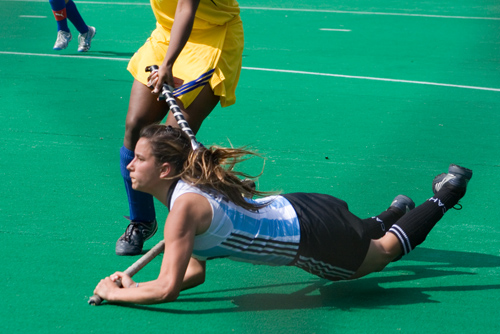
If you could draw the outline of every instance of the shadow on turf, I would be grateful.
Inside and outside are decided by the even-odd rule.
[[[492,255],[421,248],[416,250],[403,262],[394,264],[384,270],[387,274],[393,271],[394,275],[367,277],[358,280],[334,282],[314,279],[310,281],[233,289],[225,289],[208,292],[199,292],[183,293],[176,303],[167,306],[154,307],[131,305],[127,307],[158,312],[178,314],[203,314],[237,312],[289,309],[304,309],[329,307],[333,309],[347,310],[365,308],[382,308],[397,305],[428,303],[439,303],[439,301],[431,300],[428,292],[437,291],[455,292],[460,291],[475,291],[496,290],[500,289],[500,284],[482,285],[458,285],[423,287],[416,287],[414,283],[409,287],[401,287],[383,288],[380,284],[393,283],[397,282],[400,286],[406,282],[424,279],[465,275],[478,275],[469,271],[461,271],[456,268],[489,268],[500,267],[500,257]],[[205,297],[208,295],[229,292],[268,289],[290,285],[302,285],[309,284],[307,287],[289,294],[261,293],[249,293],[238,296],[218,297]],[[197,303],[220,302],[231,302],[234,306],[224,308],[208,309],[184,310],[174,308],[177,303]],[[433,263],[413,265],[407,263],[411,261]],[[204,297],[195,297],[202,294]]]
[[[113,57],[123,57],[123,60],[126,61],[130,59],[134,54],[134,52],[122,52],[110,51],[106,51],[100,50],[102,51],[90,51],[86,52],[87,57],[88,56],[92,56]],[[73,53],[68,53],[65,55],[70,56],[81,57],[81,53],[79,52],[75,52]]]
[[[114,56],[114,57],[118,56],[122,57],[131,58],[134,54],[134,52],[122,52],[110,51],[106,51],[100,50],[102,51],[99,51],[91,52],[96,55],[109,56]]]

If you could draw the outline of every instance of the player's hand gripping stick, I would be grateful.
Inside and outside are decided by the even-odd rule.
[[[164,248],[164,240],[162,240],[133,264],[123,272],[131,277],[132,277],[146,265],[158,255],[163,252]],[[91,305],[100,305],[103,301],[101,297],[97,295],[93,295],[88,302]],[[121,280],[114,282],[121,288]]]
[[[182,130],[188,135],[191,140],[191,144],[194,151],[202,146],[196,139],[194,133],[189,126],[183,115],[181,110],[177,104],[175,98],[173,94],[174,88],[170,86],[163,82],[162,88],[159,99],[162,100],[166,100],[170,110],[173,114],[177,122]],[[153,73],[158,71],[159,67],[156,65],[152,65],[146,67],[145,71]]]

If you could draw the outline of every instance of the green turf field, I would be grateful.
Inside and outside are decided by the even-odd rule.
[[[114,244],[127,225],[128,207],[119,169],[119,156],[132,77],[126,70],[127,61],[155,28],[154,18],[147,1],[81,1],[75,2],[87,23],[98,28],[89,53],[77,53],[77,32],[70,23],[74,37],[68,49],[58,52],[52,50],[57,30],[48,1],[0,1],[0,176],[3,180],[0,204],[0,242],[2,253],[0,327],[6,333],[476,333],[500,333],[500,224],[498,220],[500,189],[500,4],[496,0],[376,1],[240,1],[245,31],[244,63],[235,106],[214,111],[197,135],[203,144],[246,145],[266,156],[264,174],[257,182],[260,190],[325,192],[346,200],[354,213],[364,218],[384,210],[396,195],[403,192],[419,204],[432,195],[431,180],[446,169],[453,162],[475,170],[461,211],[450,211],[419,248],[384,271],[356,281],[330,283],[295,268],[255,266],[218,259],[207,264],[207,283],[183,293],[175,303],[146,307],[106,305],[91,307],[86,303],[100,279],[133,263],[137,258],[115,256]],[[161,263],[158,257],[135,277],[140,281],[154,279]],[[253,160],[242,166],[249,172],[260,173],[263,161]],[[145,247],[150,248],[162,238],[162,229]],[[164,220],[168,211],[157,206],[158,220]]]

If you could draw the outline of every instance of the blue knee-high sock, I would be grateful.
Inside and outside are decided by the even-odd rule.
[[[88,28],[88,27],[81,16],[75,4],[72,0],[69,0],[66,4],[67,17],[81,34],[87,33],[89,29]]]
[[[58,29],[58,31],[61,30],[68,32],[70,31],[67,22],[67,16],[65,0],[49,0],[50,5],[54,14],[57,23]]]
[[[153,197],[149,194],[134,190],[132,186],[129,172],[126,168],[129,163],[134,159],[134,152],[123,146],[120,150],[120,167],[122,176],[124,180],[129,203],[130,215],[130,220],[137,222],[151,222],[155,220],[155,213]]]

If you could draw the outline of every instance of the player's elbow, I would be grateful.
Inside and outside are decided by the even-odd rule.
[[[206,265],[204,261],[200,261],[193,258],[190,261],[184,277],[181,290],[184,290],[192,288],[202,284],[205,282],[206,269]]]
[[[174,301],[178,298],[179,294],[179,293],[168,293],[170,294],[166,294],[162,297],[162,301],[163,303],[172,302]]]
[[[154,296],[155,296],[155,303],[165,303],[174,301],[178,298],[180,291],[178,284],[174,284],[174,283],[168,280],[157,280],[155,286]]]
[[[183,284],[183,290],[186,289],[193,288],[202,284],[205,282],[205,272],[201,272],[192,277],[188,283],[189,284]]]
[[[180,292],[178,289],[174,289],[169,287],[164,287],[166,288],[162,288],[158,296],[159,302],[162,303],[172,302],[176,300],[178,297]]]

